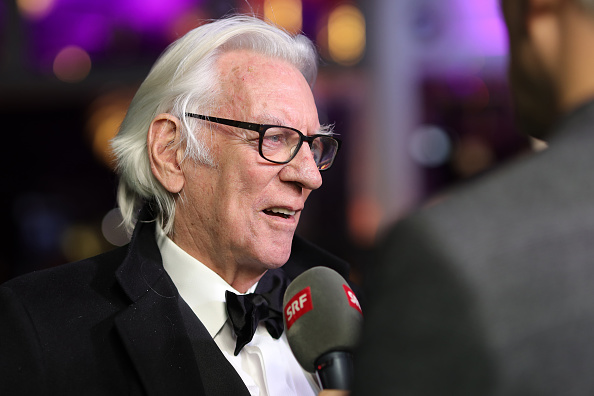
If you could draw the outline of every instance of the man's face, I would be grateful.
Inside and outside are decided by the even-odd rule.
[[[212,129],[212,137],[208,130],[204,131],[208,143],[212,143],[212,150],[216,166],[212,167],[188,161],[181,163],[186,179],[176,215],[176,235],[181,232],[190,234],[196,249],[194,256],[206,264],[220,267],[238,265],[258,271],[281,266],[288,260],[293,236],[306,200],[311,191],[320,187],[322,180],[308,145],[304,144],[295,158],[287,164],[273,164],[261,158],[258,152],[258,136],[256,132],[205,122],[205,127]],[[288,63],[246,51],[234,51],[222,55],[217,64],[220,77],[221,98],[217,110],[208,115],[255,123],[276,124],[296,128],[306,135],[316,134],[320,128],[317,111],[311,90],[301,73]]]
[[[529,34],[528,25],[528,0],[502,0],[502,4],[508,29],[510,48],[509,75],[518,126],[523,133],[539,138],[545,137],[558,113],[556,100],[557,96],[551,71],[547,67],[546,56],[549,52],[547,48],[543,48],[543,41],[537,39]]]

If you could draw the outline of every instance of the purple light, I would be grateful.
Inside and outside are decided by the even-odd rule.
[[[471,49],[479,54],[486,56],[503,56],[508,53],[507,35],[503,21],[499,18],[484,18],[475,20],[469,21],[467,25],[467,29],[468,33],[471,38]]]
[[[127,0],[119,2],[114,1],[114,17],[121,25],[130,27],[140,32],[167,32],[170,25],[180,16],[185,12],[189,11],[197,2],[190,0]]]
[[[52,10],[45,18],[34,21],[27,21],[30,41],[30,57],[36,68],[46,71],[51,70],[51,65],[56,55],[66,46],[75,45],[84,49],[95,59],[106,55],[112,47],[120,45],[117,41],[124,37],[139,47],[137,51],[142,52],[149,41],[155,44],[157,54],[171,39],[170,33],[177,20],[196,9],[202,2],[197,0],[55,0]]]
[[[469,50],[476,55],[485,56],[504,56],[508,53],[507,34],[497,0],[458,0],[459,6],[464,16],[464,21],[463,34],[469,41]]]
[[[86,50],[90,55],[104,50],[109,42],[112,26],[108,18],[99,13],[80,12],[76,10],[57,10],[41,21],[31,24],[31,45],[34,61],[42,70],[49,70],[56,55],[64,48],[70,45],[76,45]]]
[[[421,46],[426,68],[430,73],[457,73],[461,71],[481,71],[486,73],[500,72],[508,52],[507,34],[501,13],[499,9],[499,0],[448,0],[440,1],[436,0],[429,3],[435,7],[427,7],[425,12],[419,20],[417,35],[425,46]]]

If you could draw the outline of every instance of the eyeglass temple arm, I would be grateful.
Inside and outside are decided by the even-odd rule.
[[[262,125],[253,123],[239,121],[222,118],[209,116],[206,116],[193,113],[186,113],[186,117],[187,116],[207,121],[216,123],[255,131],[260,132]]]

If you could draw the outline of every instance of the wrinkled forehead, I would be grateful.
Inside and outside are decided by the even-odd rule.
[[[247,50],[234,50],[222,54],[217,61],[217,66],[223,89],[227,89],[234,91],[244,88],[261,88],[257,91],[265,91],[266,86],[272,88],[279,82],[305,81],[305,79],[295,66],[286,61],[277,58],[273,58]]]
[[[305,116],[314,116],[317,122],[317,113],[311,89],[305,78],[298,69],[287,61],[270,57],[246,50],[228,52],[220,56],[217,64],[220,81],[220,108],[224,113],[238,117],[244,116],[244,120],[260,122],[265,120],[254,120],[250,117],[267,114],[282,119],[287,117],[291,119],[298,115]],[[303,124],[306,120],[292,120]]]
[[[283,70],[278,65],[287,66],[296,70],[296,68],[287,61],[280,58],[275,58],[249,50],[242,49],[228,51],[221,55],[218,62],[222,68],[226,67],[231,69],[234,73],[248,73],[251,75],[256,75],[264,71],[272,69]]]

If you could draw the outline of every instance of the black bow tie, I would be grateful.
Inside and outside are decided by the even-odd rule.
[[[282,335],[283,329],[283,311],[282,302],[284,293],[290,281],[282,269],[275,269],[273,270],[268,270],[265,275],[261,278],[254,293],[243,295],[237,295],[229,291],[226,292],[226,308],[235,334],[237,338],[236,347],[234,353],[236,357],[243,347],[251,341],[260,321],[263,321],[268,331],[273,338],[278,339]]]

